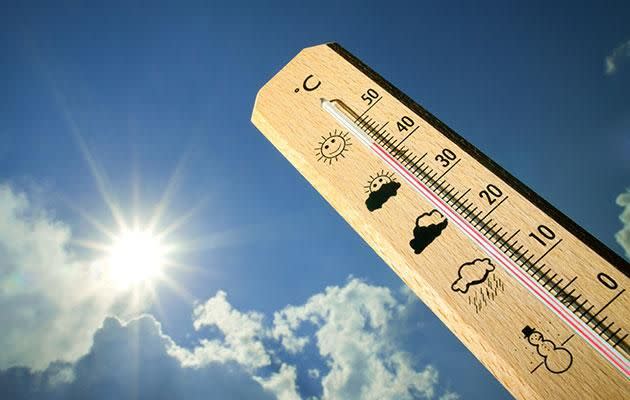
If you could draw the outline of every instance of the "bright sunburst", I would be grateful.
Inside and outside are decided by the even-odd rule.
[[[105,174],[98,166],[79,132],[74,131],[75,137],[94,179],[95,184],[111,214],[114,224],[108,226],[71,201],[67,203],[90,224],[104,235],[100,240],[74,239],[74,243],[94,252],[90,263],[92,271],[98,278],[105,292],[96,294],[101,300],[115,302],[128,300],[129,311],[136,306],[142,307],[152,301],[159,309],[160,305],[156,296],[158,287],[164,285],[187,300],[191,300],[190,295],[176,281],[178,271],[192,269],[176,259],[184,252],[203,247],[204,242],[180,241],[172,236],[202,208],[205,202],[203,199],[186,213],[177,217],[169,224],[165,225],[161,223],[177,185],[182,169],[182,159],[177,165],[165,188],[161,197],[154,207],[141,206],[137,176],[133,174],[133,199],[127,207],[121,207],[110,188]]]
[[[166,248],[161,242],[159,238],[151,232],[147,230],[132,229],[134,230],[125,230],[115,237],[107,256],[107,271],[114,282],[124,288],[142,284],[150,284],[157,279],[162,279],[166,261]]]

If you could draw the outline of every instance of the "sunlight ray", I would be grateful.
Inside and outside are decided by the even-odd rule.
[[[199,271],[203,269],[200,267],[182,263],[174,260],[175,259],[167,259],[164,261],[164,265],[168,267],[169,270],[185,271],[186,272]]]
[[[179,160],[168,182],[164,192],[153,213],[149,221],[147,229],[151,230],[155,230],[155,227],[158,226],[161,219],[166,209],[170,203],[181,178],[184,168],[189,156],[189,152],[185,152]]]
[[[111,245],[108,245],[104,243],[90,240],[82,239],[73,239],[75,238],[71,239],[71,243],[75,244],[87,249],[96,250],[103,252],[107,252],[111,250]]]
[[[171,251],[181,252],[183,247],[170,241],[165,245],[167,237],[180,228],[205,206],[206,199],[202,200],[190,210],[177,218],[163,229],[158,235],[154,234],[169,206],[182,178],[184,167],[189,159],[190,151],[185,152],[179,159],[158,202],[150,215],[143,215],[141,201],[139,168],[135,162],[131,163],[131,207],[124,210],[132,215],[125,214],[112,190],[106,173],[91,151],[75,117],[70,110],[65,97],[48,71],[44,70],[50,88],[61,115],[88,169],[100,196],[107,207],[114,221],[114,230],[108,227],[67,198],[63,199],[67,205],[107,238],[105,242],[86,239],[72,239],[70,243],[100,253],[86,265],[86,277],[90,278],[83,293],[88,296],[88,300],[112,310],[115,315],[130,317],[145,309],[150,302],[160,311],[162,307],[157,300],[158,294],[156,285],[162,283],[192,305],[195,299],[168,274],[167,268],[180,271],[193,269],[165,256]],[[143,217],[149,217],[149,224],[142,224]]]
[[[203,209],[205,208],[209,200],[209,196],[205,196],[207,197],[202,198],[199,202],[186,213],[181,216],[164,228],[159,230],[155,235],[160,239],[167,236],[171,234],[177,230]]]
[[[116,236],[113,232],[86,211],[74,204],[68,199],[64,195],[63,199],[64,203],[72,210],[78,213],[81,218],[82,218],[91,225],[103,234],[109,238],[113,240]]]
[[[98,190],[117,224],[120,229],[126,229],[127,227],[124,217],[113,196],[108,190],[107,179],[105,173],[101,171],[95,160],[89,150],[83,138],[78,130],[75,126],[72,130],[73,135],[90,170]]]
[[[107,181],[105,176],[99,169],[96,162],[91,153],[67,104],[65,96],[58,87],[50,72],[39,58],[39,54],[35,54],[37,60],[42,72],[46,78],[47,83],[50,85],[50,89],[55,102],[61,111],[62,116],[68,127],[69,131],[77,144],[85,162],[87,163],[98,190],[102,198],[108,207],[114,219],[120,228],[125,228],[125,222],[121,212],[112,195],[107,190]]]
[[[170,249],[169,252],[173,254],[184,252],[194,251],[209,250],[226,247],[241,242],[248,237],[249,233],[246,228],[240,229],[235,228],[228,231],[217,232],[194,239],[191,239],[179,242],[176,247]]]
[[[164,308],[162,304],[159,299],[157,292],[156,286],[152,285],[150,285],[146,290],[150,291],[149,292],[149,296],[151,299],[153,308],[157,311],[158,316],[163,317],[165,316]],[[160,282],[164,282],[163,278],[162,280],[161,278]]]
[[[180,298],[190,304],[194,304],[196,300],[192,294],[187,291],[180,285],[174,280],[167,276],[165,276],[159,281],[164,284]]]
[[[140,188],[139,184],[140,182],[139,171],[137,167],[137,163],[133,162],[131,170],[132,190],[132,226],[134,230],[139,229],[139,225],[140,223],[139,219],[140,205]]]

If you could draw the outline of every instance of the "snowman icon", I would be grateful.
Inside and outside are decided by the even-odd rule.
[[[529,344],[535,347],[538,353],[543,359],[540,365],[544,364],[549,371],[556,374],[560,374],[567,371],[572,364],[573,356],[566,348],[555,345],[551,340],[545,339],[542,333],[529,326],[525,326],[522,331]],[[532,373],[539,367],[537,367],[532,371]]]

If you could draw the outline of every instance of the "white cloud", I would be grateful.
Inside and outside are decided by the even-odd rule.
[[[193,326],[198,331],[205,327],[216,327],[223,335],[223,339],[201,340],[200,345],[195,347],[192,351],[179,347],[172,348],[170,352],[181,361],[184,366],[201,367],[213,362],[221,362],[234,361],[252,370],[271,364],[270,357],[261,339],[266,334],[262,323],[263,315],[255,312],[243,313],[233,308],[229,303],[225,292],[219,291],[215,296],[209,299],[203,304],[197,305],[193,312],[194,319]]]
[[[192,379],[197,390],[202,386],[197,380],[205,376],[223,376],[219,369],[240,371],[238,382],[248,382],[243,390],[263,390],[282,400],[299,399],[298,367],[289,364],[281,356],[286,352],[296,355],[310,345],[315,346],[326,372],[314,368],[304,372],[322,385],[322,399],[405,399],[434,397],[438,380],[438,371],[430,365],[418,367],[407,353],[397,348],[398,343],[392,330],[405,319],[409,301],[397,299],[388,288],[369,285],[357,279],[350,279],[344,287],[332,286],[311,297],[302,305],[286,307],[275,313],[271,323],[266,323],[263,314],[252,311],[241,311],[231,305],[223,291],[194,307],[192,324],[201,339],[190,349],[179,345],[162,333],[158,322],[151,317],[143,317],[126,324],[107,316],[115,313],[119,297],[87,262],[81,260],[69,250],[71,235],[69,227],[38,207],[33,206],[24,194],[19,194],[6,185],[0,185],[0,318],[2,325],[0,332],[0,375],[14,367],[27,367],[23,383],[28,387],[34,382],[44,382],[49,391],[73,390],[97,378],[119,380],[125,388],[131,384],[120,375],[135,365],[125,358],[147,347],[146,363],[153,364],[152,353],[156,358],[157,377],[176,376],[187,382]],[[177,385],[174,393],[190,393]],[[144,371],[143,379],[151,380],[151,373]],[[225,393],[239,390],[225,386]],[[315,330],[309,332],[303,329],[306,324]]]
[[[72,361],[86,353],[92,343],[92,336],[110,310],[114,301],[111,293],[86,263],[81,261],[68,250],[71,234],[69,227],[56,219],[44,210],[31,204],[25,194],[16,192],[7,185],[0,185],[0,326],[0,370],[15,366],[24,366],[39,370],[46,368],[50,362],[57,360]]]
[[[452,392],[448,392],[439,397],[439,400],[459,400],[460,398],[461,397],[457,394]]]
[[[72,364],[53,364],[47,369],[41,372],[19,369],[0,371],[0,381],[3,392],[13,399],[43,400],[66,399],[76,400],[83,399],[103,400],[110,399],[207,399],[211,398],[226,399],[253,399],[270,400],[276,397],[263,387],[246,371],[234,364],[213,363],[201,368],[183,368],[179,362],[165,351],[175,343],[162,332],[160,323],[151,316],[146,315],[125,323],[115,318],[106,318],[101,328],[94,333],[93,344],[87,354]],[[71,371],[74,379],[53,381],[63,371]]]
[[[205,327],[216,327],[221,333],[224,338],[211,340],[203,339],[191,351],[172,343],[167,352],[180,361],[183,367],[203,368],[209,364],[235,362],[254,375],[257,369],[271,365],[271,351],[266,348],[262,340],[269,335],[268,329],[263,326],[263,315],[256,312],[242,312],[236,309],[228,302],[227,295],[224,291],[220,291],[204,303],[196,306],[193,312],[193,326],[198,332]],[[297,389],[297,371],[295,366],[282,363],[278,371],[267,377],[253,376],[254,380],[270,393],[274,394],[278,400],[299,400],[300,396]]]
[[[73,382],[75,378],[74,371],[71,367],[65,366],[55,371],[49,375],[48,382],[52,387],[54,387],[61,384],[65,384]],[[50,366],[47,370],[51,370]]]
[[[621,64],[624,63],[626,58],[630,57],[630,39],[618,46],[606,57],[604,62],[605,66],[605,75],[612,75],[616,73]]]
[[[255,380],[261,384],[265,389],[276,396],[278,400],[300,400],[301,398],[298,392],[296,383],[297,377],[297,372],[295,367],[283,363],[278,372],[273,374],[268,378],[255,377]]]
[[[321,379],[322,399],[397,399],[434,398],[438,382],[438,372],[431,364],[418,369],[409,354],[397,348],[396,332],[391,331],[391,326],[399,326],[402,319],[408,318],[412,295],[406,291],[402,291],[402,301],[397,300],[389,289],[370,285],[357,279],[351,279],[344,287],[332,286],[308,299],[304,305],[288,306],[274,314],[273,325],[265,326],[263,314],[255,312],[242,312],[234,308],[228,301],[226,293],[221,291],[204,303],[196,306],[193,313],[193,326],[203,335],[202,327],[216,327],[224,337],[219,339],[201,339],[198,345],[189,350],[172,343],[167,351],[184,366],[198,369],[218,363],[235,362],[251,373],[256,381],[281,400],[300,399],[297,383],[297,368],[284,362],[273,347],[278,345],[291,354],[301,353],[312,342],[329,370],[323,377],[318,369],[310,369],[306,372],[311,379]],[[266,377],[257,376],[262,367],[267,369],[280,368]],[[314,326],[314,333],[297,334],[305,324]],[[444,400],[457,399],[454,393],[444,393]]]
[[[630,259],[630,189],[627,189],[626,192],[621,194],[617,197],[616,202],[619,206],[623,207],[623,210],[619,218],[623,224],[623,228],[616,233],[615,237],[617,241],[622,247],[625,251],[626,257]]]
[[[303,306],[290,306],[275,314],[273,334],[291,352],[300,351],[303,347],[294,344],[306,342],[304,337],[296,337],[295,332],[304,322],[314,324],[317,328],[315,335],[319,353],[328,363],[330,370],[322,379],[323,399],[413,399],[419,395],[426,398],[433,398],[438,379],[438,371],[430,365],[419,370],[415,368],[409,355],[397,349],[391,338],[389,323],[398,316],[404,306],[398,302],[388,288],[372,286],[353,278],[345,287],[327,287],[325,292],[311,297]]]

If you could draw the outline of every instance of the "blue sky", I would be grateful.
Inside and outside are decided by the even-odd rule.
[[[0,325],[0,391],[24,398],[170,398],[368,398],[507,398],[511,397],[423,304],[411,297],[394,274],[249,122],[256,91],[302,48],[335,40],[340,43],[617,252],[629,255],[630,230],[618,218],[626,206],[625,223],[629,224],[630,161],[630,5],[622,1],[604,4],[529,2],[520,6],[501,3],[356,2],[196,4],[192,3],[137,5],[107,3],[5,4],[0,17],[1,72],[4,87],[0,100]],[[80,244],[109,240],[85,215],[116,232],[116,222],[102,195],[106,192],[128,220],[148,221],[159,203],[166,204],[159,226],[163,228],[190,214],[168,239],[187,246],[173,256],[179,265],[167,271],[172,284],[156,283],[154,296],[133,300],[125,290],[110,290],[93,271],[97,252]],[[100,191],[94,175],[105,177]]]

